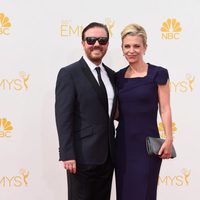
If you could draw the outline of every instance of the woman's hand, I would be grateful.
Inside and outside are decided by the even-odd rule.
[[[164,159],[168,159],[171,158],[172,152],[172,146],[173,140],[171,139],[166,139],[162,146],[161,147],[159,151],[158,155],[160,155],[160,158]]]

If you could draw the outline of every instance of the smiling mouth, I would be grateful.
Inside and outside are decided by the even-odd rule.
[[[93,51],[91,52],[97,53],[101,52],[101,49],[93,49]]]
[[[137,56],[134,55],[130,55],[132,56],[128,56],[128,58],[135,58]]]

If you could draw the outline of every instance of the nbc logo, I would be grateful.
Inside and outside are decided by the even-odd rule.
[[[11,27],[11,23],[9,22],[9,18],[2,13],[0,13],[0,35],[9,35],[9,27]]]
[[[13,128],[10,121],[9,121],[5,118],[0,118],[0,138],[10,138],[11,136],[10,134],[13,129]]]
[[[160,134],[160,137],[164,139],[166,138],[164,131],[163,123],[161,121],[158,125],[158,129]],[[172,123],[172,128],[173,138],[175,133],[177,130],[176,125],[173,121]]]
[[[179,39],[179,35],[182,30],[182,29],[179,22],[175,19],[174,18],[172,19],[168,19],[164,22],[163,22],[162,26],[160,30],[161,30],[162,34],[161,38],[164,39]]]

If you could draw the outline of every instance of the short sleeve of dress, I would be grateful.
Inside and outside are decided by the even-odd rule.
[[[160,67],[159,66],[157,73],[156,72],[155,82],[159,85],[165,85],[167,82],[169,78],[168,70],[164,68]]]

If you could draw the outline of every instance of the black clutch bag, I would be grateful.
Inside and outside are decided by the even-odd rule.
[[[146,145],[147,153],[150,155],[154,155],[158,156],[158,153],[161,147],[165,140],[160,138],[148,137],[146,137]],[[172,153],[171,158],[175,158],[176,157],[176,153],[173,143],[172,146]]]

